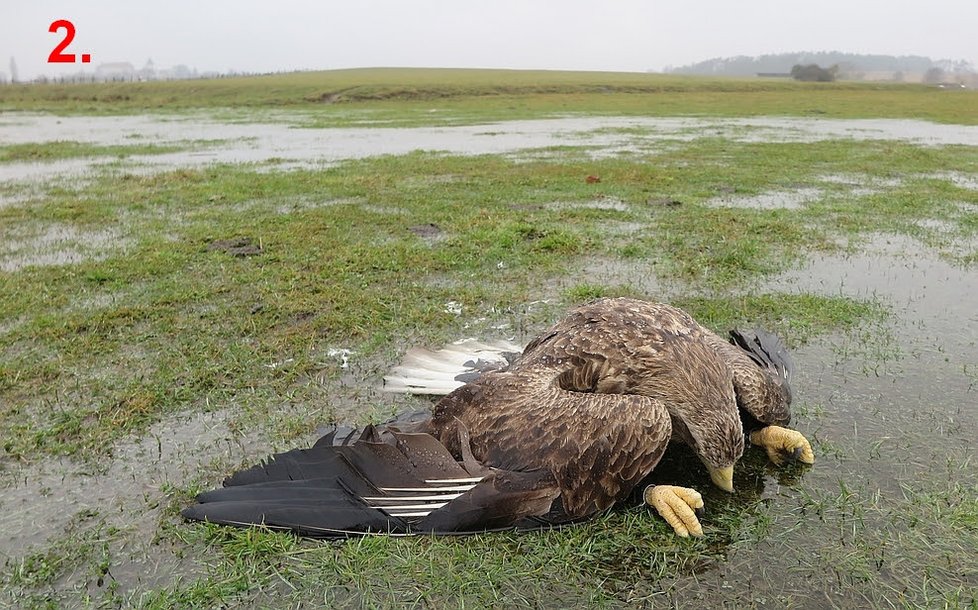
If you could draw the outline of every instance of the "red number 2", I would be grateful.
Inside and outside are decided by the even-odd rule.
[[[62,52],[72,41],[75,35],[75,27],[70,21],[62,19],[52,22],[49,28],[49,32],[54,33],[63,28],[66,30],[65,38],[58,44],[50,54],[48,59],[48,63],[75,63],[75,54],[66,54]]]

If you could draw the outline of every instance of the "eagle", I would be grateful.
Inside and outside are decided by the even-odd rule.
[[[582,521],[626,500],[652,472],[672,441],[688,445],[719,488],[733,492],[733,470],[748,443],[764,448],[772,461],[815,463],[811,444],[800,432],[789,429],[792,362],[781,339],[765,330],[731,331],[729,342],[698,323],[685,311],[667,304],[628,298],[603,298],[577,307],[515,354],[517,346],[483,346],[461,363],[436,352],[417,350],[386,380],[391,391],[445,394],[428,414],[355,430],[333,428],[310,448],[288,451],[227,477],[223,487],[197,495],[197,502],[181,512],[186,519],[241,526],[260,525],[316,537],[339,537],[362,534],[470,533],[504,529],[539,529]],[[681,536],[704,535],[697,514],[704,505],[699,491],[678,485],[648,485],[641,495]]]

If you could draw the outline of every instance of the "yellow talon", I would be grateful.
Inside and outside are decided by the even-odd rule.
[[[699,492],[693,489],[667,485],[654,485],[646,488],[644,492],[644,500],[651,506],[673,527],[675,532],[681,537],[696,536],[703,536],[703,530],[694,511],[704,508],[704,503]]]
[[[771,425],[750,433],[751,443],[765,448],[769,457],[775,464],[782,465],[787,457],[793,457],[804,464],[813,464],[815,457],[809,441],[798,431]]]

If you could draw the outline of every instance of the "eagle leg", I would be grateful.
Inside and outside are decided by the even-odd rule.
[[[750,433],[750,440],[752,444],[764,447],[771,461],[778,465],[782,464],[789,458],[794,459],[806,464],[813,464],[815,457],[809,441],[798,431],[772,425]]]
[[[683,537],[703,535],[703,531],[696,514],[701,512],[704,506],[701,494],[694,489],[676,486],[664,485],[653,485],[646,488],[644,492],[645,502],[654,508],[674,529],[677,535]]]

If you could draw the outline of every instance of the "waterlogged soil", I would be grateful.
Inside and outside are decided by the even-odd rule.
[[[194,475],[202,464],[218,460],[235,463],[252,448],[255,440],[232,432],[227,427],[228,413],[214,412],[174,418],[156,425],[141,439],[118,446],[108,464],[86,466],[67,459],[54,460],[2,477],[3,491],[0,507],[0,555],[12,557],[72,531],[77,521],[91,520],[101,528],[119,528],[126,543],[118,542],[128,560],[113,565],[113,577],[127,583],[125,587],[148,586],[157,580],[170,578],[170,571],[178,562],[170,553],[159,553],[160,542],[154,539],[159,525],[161,496],[168,484],[181,485]]]
[[[0,113],[0,145],[33,142],[71,141],[102,145],[133,145],[146,142],[180,145],[189,141],[215,142],[204,149],[152,155],[78,158],[41,162],[0,164],[0,181],[39,181],[66,175],[83,175],[95,169],[148,172],[221,163],[261,163],[273,168],[321,166],[344,160],[417,151],[439,151],[455,154],[507,154],[564,145],[586,146],[597,156],[644,149],[665,141],[714,137],[746,142],[807,142],[831,139],[897,140],[926,145],[978,145],[978,126],[944,125],[915,120],[871,119],[746,118],[742,119],[586,117],[515,121],[487,125],[398,128],[381,127],[316,129],[281,123],[228,123],[205,118],[138,116],[100,117],[61,117],[42,114]]]
[[[768,523],[755,540],[722,542],[721,556],[658,586],[670,605],[717,607],[854,607],[920,605],[948,594],[946,587],[960,585],[962,606],[975,602],[978,572],[973,548],[932,548],[914,520],[930,524],[959,490],[972,494],[978,481],[975,436],[978,419],[978,268],[954,266],[927,247],[907,237],[876,234],[844,254],[818,255],[770,280],[761,290],[847,296],[879,301],[892,313],[886,322],[844,334],[824,336],[795,350],[797,426],[815,442],[817,465],[788,478],[775,468],[744,468],[735,480],[741,502],[757,505],[757,519]],[[181,166],[287,159],[312,164],[422,149],[471,154],[502,153],[571,143],[622,150],[649,141],[709,136],[752,141],[807,141],[827,138],[898,139],[925,145],[978,145],[978,128],[896,120],[572,118],[465,127],[390,129],[308,129],[279,124],[227,124],[209,120],[148,117],[60,117],[0,114],[0,144],[68,140],[106,144],[216,138],[225,143],[205,151],[148,156],[127,161],[150,171]],[[198,577],[199,562],[174,554],[159,532],[172,488],[187,487],[204,464],[228,470],[272,449],[228,426],[234,415],[221,410],[169,418],[141,437],[114,448],[110,462],[93,468],[65,459],[10,467],[0,479],[0,557],[8,566],[68,535],[110,546],[112,561],[107,574],[125,592],[172,585],[177,579]],[[6,272],[16,272],[28,244],[69,260],[78,241],[109,247],[117,235],[66,235],[55,226],[6,245]],[[85,175],[106,161],[95,158],[32,164],[0,164],[0,180],[45,181]],[[661,286],[650,271],[610,261],[604,269],[617,282],[667,297],[673,288]],[[813,193],[803,190],[753,200],[728,199],[717,204],[767,208],[802,206]],[[216,249],[245,256],[260,255],[260,243],[229,241],[211,244]],[[68,574],[53,587],[93,587],[89,574]],[[430,243],[442,239],[441,227],[420,224],[409,229]],[[825,183],[867,184],[861,177],[825,176]],[[617,210],[618,201],[600,199],[589,206]],[[972,189],[973,177],[955,176]],[[584,262],[586,273],[600,263]],[[934,592],[931,580],[946,588]],[[937,510],[926,503],[936,497]]]
[[[853,254],[814,257],[772,281],[765,289],[881,300],[894,314],[885,325],[852,335],[826,337],[793,351],[797,374],[793,381],[798,426],[814,441],[818,462],[788,486],[779,481],[780,471],[771,468],[761,479],[736,479],[751,500],[764,505],[764,519],[771,520],[770,532],[754,544],[731,546],[719,564],[668,584],[668,597],[681,606],[701,600],[708,608],[726,604],[762,607],[790,600],[795,607],[898,607],[902,598],[913,607],[928,606],[924,592],[936,574],[942,582],[930,592],[939,599],[957,584],[964,592],[960,599],[963,608],[977,601],[978,565],[970,548],[933,548],[922,525],[935,518],[926,501],[938,497],[938,510],[949,510],[955,501],[972,501],[978,477],[973,465],[978,457],[974,436],[978,419],[978,270],[955,267],[907,237],[879,234]],[[874,587],[860,587],[861,579],[876,580]]]

